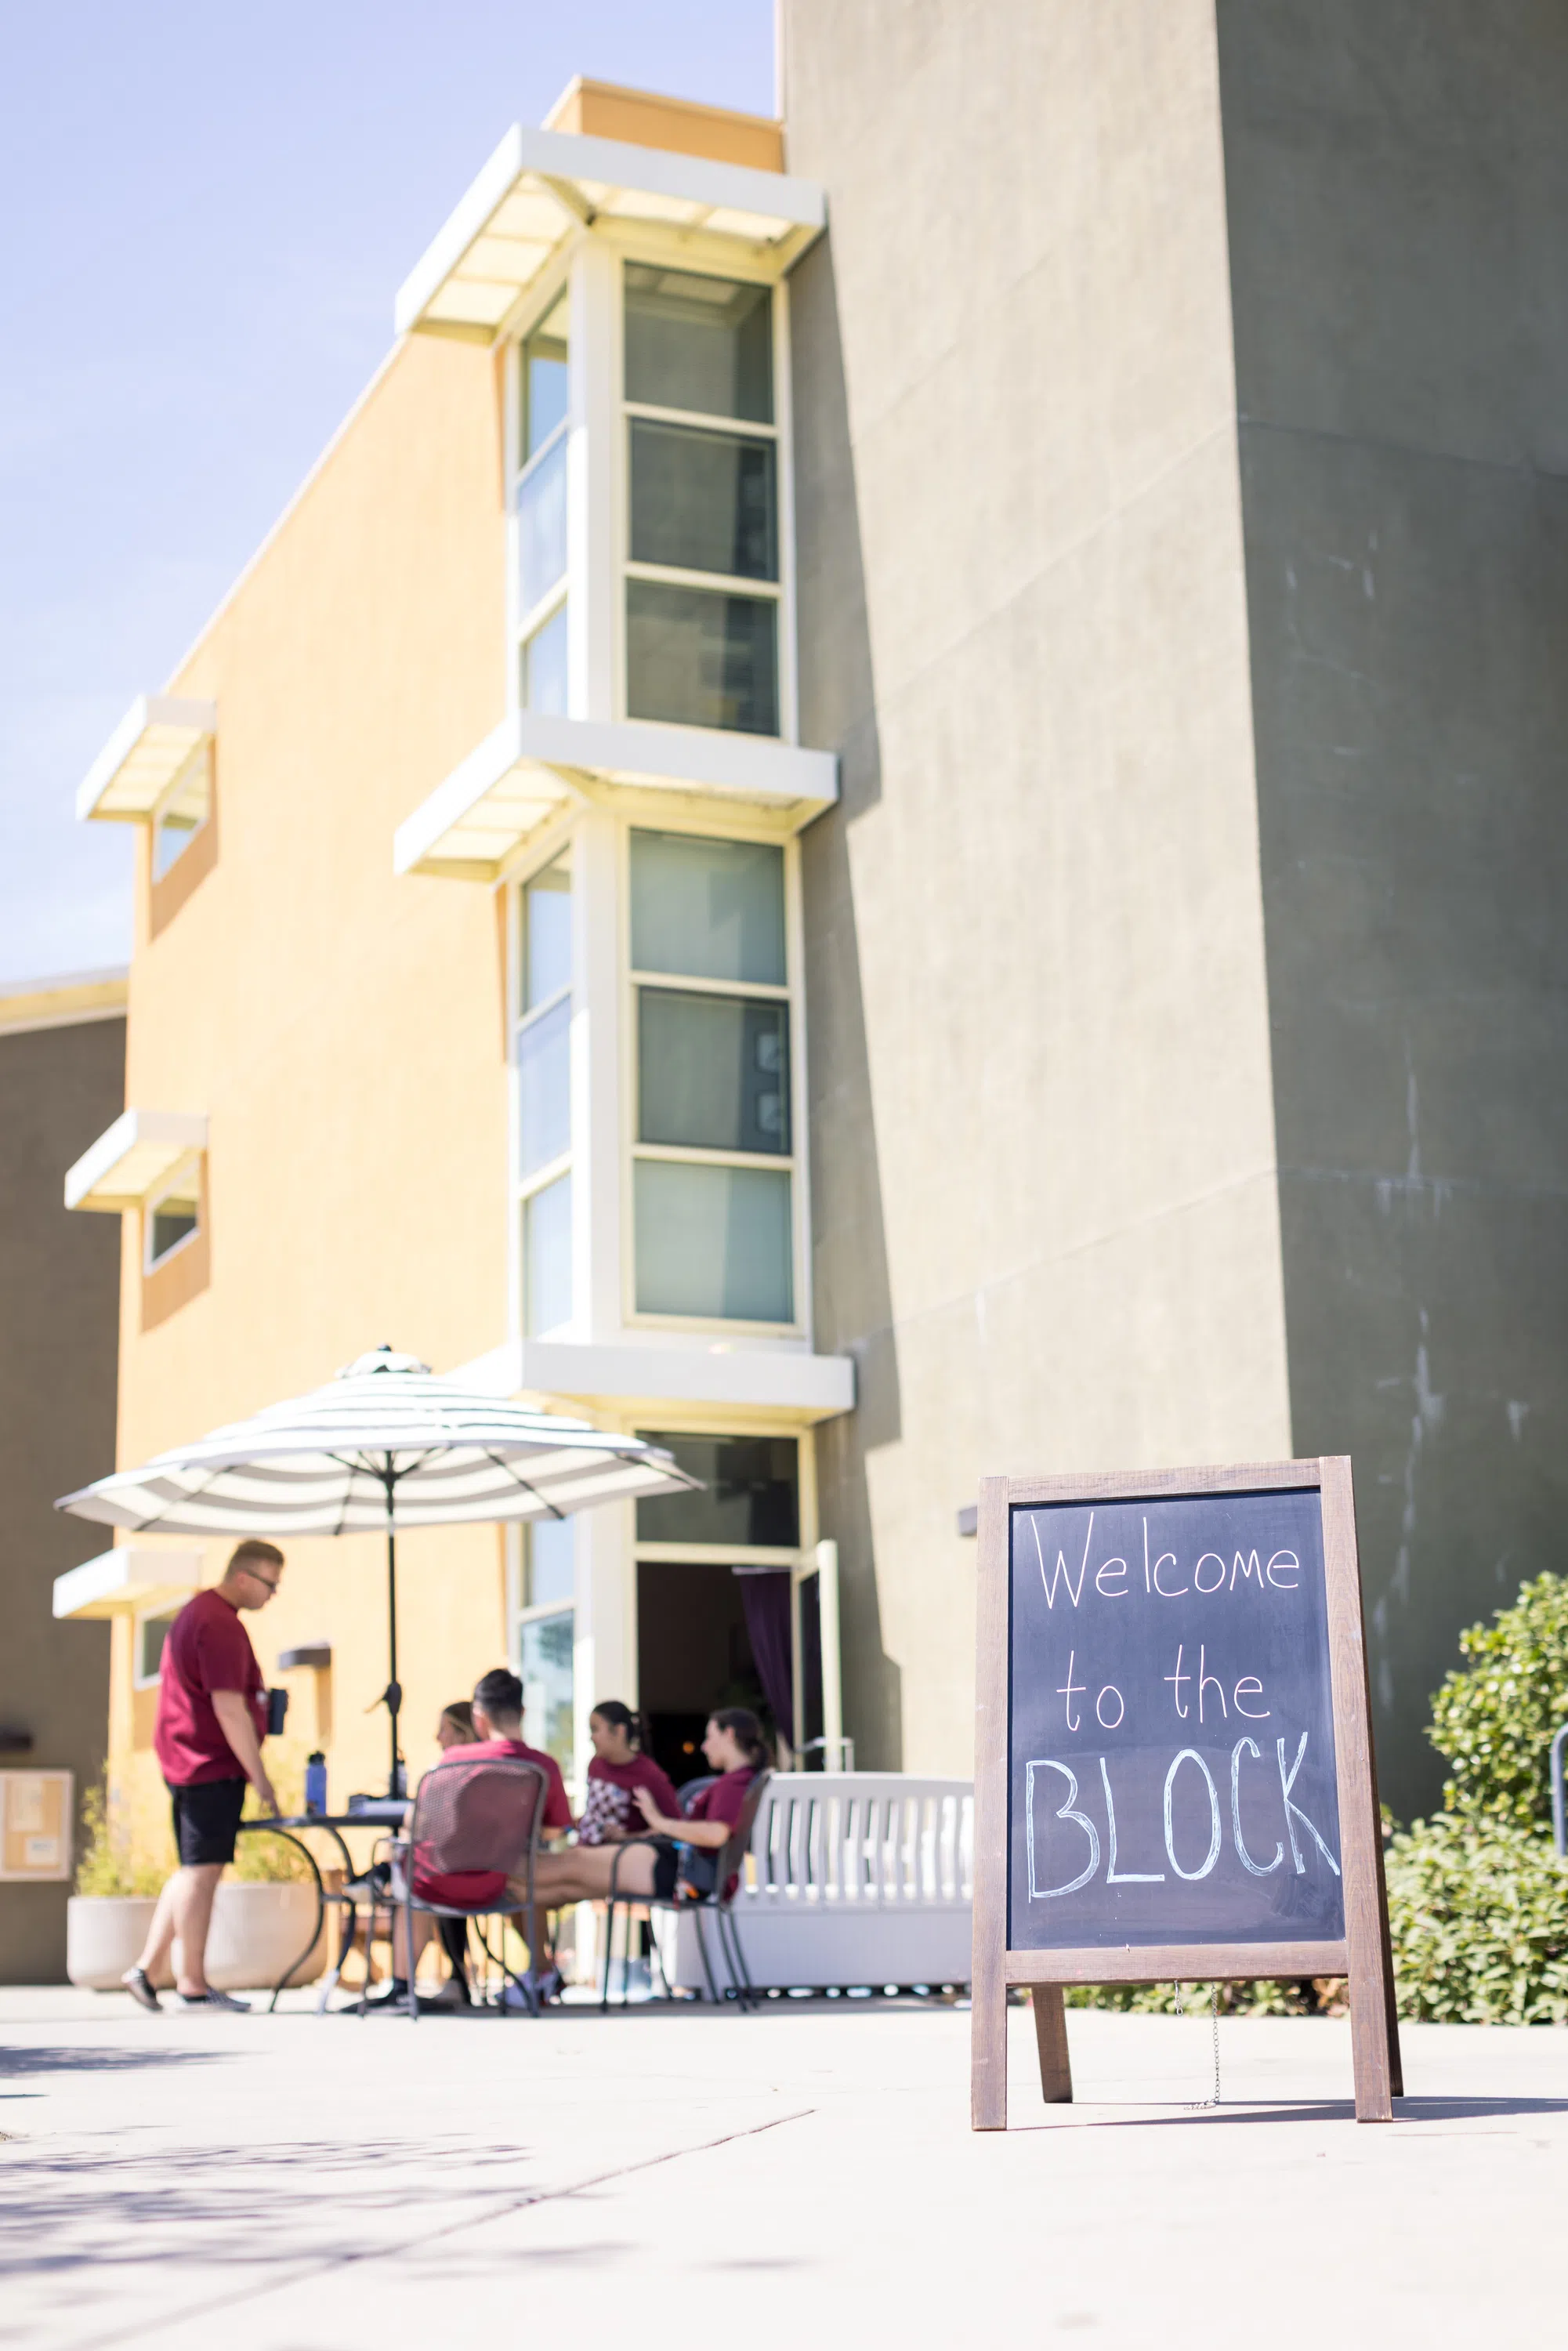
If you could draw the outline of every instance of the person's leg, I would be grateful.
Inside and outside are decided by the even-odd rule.
[[[574,1901],[608,1899],[613,1873],[617,1892],[647,1895],[653,1893],[656,1848],[646,1842],[622,1845],[579,1846],[537,1857],[534,1875],[535,1901],[541,1909],[556,1909]],[[517,1900],[523,1898],[528,1888],[519,1879],[508,1887]]]
[[[201,1863],[182,1868],[170,1883],[172,1893],[172,1932],[180,1946],[180,1965],[177,1976],[177,1989],[183,1997],[204,1996],[207,1990],[204,1970],[205,1950],[215,1892],[225,1863]]]
[[[468,1982],[467,1969],[467,1946],[468,1928],[466,1919],[443,1917],[437,1921],[441,1940],[451,1968],[454,1981],[466,1990]]]
[[[431,1938],[432,1922],[429,1914],[416,1910],[413,1915],[413,1970],[408,1966],[406,1912],[401,1902],[393,1905],[393,1923],[392,1940],[394,1977],[405,1982],[417,1968],[418,1960]]]
[[[165,1882],[159,1896],[144,1945],[135,1965],[152,1982],[167,1960],[175,1932],[175,1911],[176,1889],[184,1872],[177,1869]]]

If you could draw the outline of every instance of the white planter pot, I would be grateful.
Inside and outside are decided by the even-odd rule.
[[[69,1981],[80,1988],[119,1991],[124,1971],[133,1964],[141,1951],[155,1907],[152,1897],[72,1896],[68,1901],[67,1971]],[[162,1989],[172,1984],[172,1975],[165,1970],[156,1980]],[[300,1941],[308,1929],[301,1927]]]
[[[316,1919],[317,1899],[314,1886],[291,1883],[246,1883],[224,1880],[218,1885],[206,1949],[206,1978],[213,1989],[230,1991],[270,1989],[291,1961],[298,1960]],[[320,1977],[325,1962],[325,1934],[288,1978],[290,1984],[306,1984]]]

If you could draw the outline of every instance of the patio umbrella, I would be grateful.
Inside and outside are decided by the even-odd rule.
[[[560,1519],[601,1503],[695,1487],[667,1453],[635,1437],[607,1434],[585,1423],[458,1387],[413,1358],[382,1347],[350,1363],[324,1386],[157,1456],[140,1468],[113,1473],[58,1500],[57,1509],[138,1533],[257,1535],[277,1540],[385,1531],[387,1544],[390,1669],[383,1698],[391,1718],[392,1792],[399,1781],[396,1535],[402,1530],[470,1522]]]

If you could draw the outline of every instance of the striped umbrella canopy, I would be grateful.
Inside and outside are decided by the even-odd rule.
[[[137,1532],[263,1536],[274,1540],[384,1531],[388,1548],[391,1673],[384,1698],[391,1715],[393,1787],[399,1772],[395,1536],[402,1530],[470,1522],[559,1519],[605,1502],[695,1488],[669,1454],[635,1437],[609,1434],[579,1421],[459,1387],[414,1358],[382,1347],[350,1363],[322,1387],[96,1481],[56,1504],[72,1514]]]

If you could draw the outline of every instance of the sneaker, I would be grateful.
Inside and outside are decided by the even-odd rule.
[[[473,2005],[467,1986],[458,1978],[454,1976],[448,1978],[434,1994],[419,1996],[421,2008],[442,2011],[465,2010]]]
[[[248,2001],[235,1997],[223,1991],[209,1988],[202,1993],[194,1995],[179,1994],[182,2007],[189,2010],[204,2008],[229,2012],[249,2012],[251,2004]]]
[[[408,1988],[406,1980],[393,1978],[378,1991],[368,1995],[364,2002],[366,2009],[373,2011],[395,2008],[407,2008]]]
[[[121,1977],[121,1983],[136,2002],[151,2012],[162,2013],[162,2006],[159,1997],[145,1970],[139,1965],[127,1970]]]

